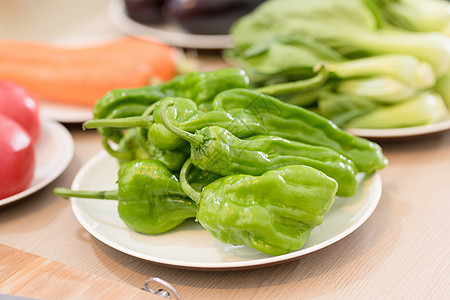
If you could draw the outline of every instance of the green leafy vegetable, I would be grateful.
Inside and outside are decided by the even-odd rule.
[[[448,108],[450,109],[450,73],[447,74],[439,79],[435,87],[434,86],[435,91],[441,95]]]
[[[378,109],[367,114],[356,118],[349,122],[345,127],[354,128],[392,128],[431,124],[441,120],[447,115],[447,110],[441,96],[435,93],[424,92],[398,104]]]
[[[420,111],[419,102],[408,100],[433,90],[440,94],[448,105],[448,93],[450,67],[449,6],[447,2],[438,0],[349,0],[342,1],[327,0],[269,0],[234,24],[231,31],[235,46],[224,53],[225,58],[246,70],[253,86],[259,87],[276,83],[289,82],[311,77],[315,66],[320,63],[328,65],[329,77],[323,84],[312,89],[281,96],[283,101],[317,111],[343,127],[356,118],[361,119],[366,113],[374,114],[379,110],[397,110],[408,102],[407,108],[416,102],[419,106],[414,111]],[[405,126],[419,125],[425,123],[420,116],[411,116],[411,121],[398,121]],[[395,127],[394,122],[378,124],[379,128]],[[438,105],[433,107],[434,115],[442,115]],[[427,118],[437,120],[442,118]]]
[[[353,79],[340,81],[337,85],[336,89],[338,93],[347,94],[358,96],[363,96],[383,102],[392,103],[401,101],[414,95],[416,91],[416,89],[405,84],[390,77],[370,77],[372,78]]]
[[[443,33],[450,37],[450,4],[448,1],[436,0],[378,0],[377,3],[381,9],[385,18],[392,24],[413,31],[435,31]]]

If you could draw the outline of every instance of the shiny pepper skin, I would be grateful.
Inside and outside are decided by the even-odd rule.
[[[194,132],[206,126],[219,126],[230,130],[237,133],[239,137],[245,137],[252,136],[254,132],[258,131],[260,125],[256,119],[250,114],[238,112],[229,113],[225,111],[203,111],[199,109],[194,101],[184,98],[166,98],[171,100],[175,103],[167,109],[167,115],[171,123],[179,128],[189,132]],[[148,134],[148,140],[157,147],[161,149],[168,149],[172,150],[186,144],[186,141],[170,132],[162,123],[160,113],[161,105],[166,99],[162,99],[156,107],[153,113],[153,123],[150,128]]]
[[[72,197],[111,200],[118,200],[118,212],[119,216],[126,225],[137,232],[145,234],[159,234],[170,230],[178,226],[186,219],[195,217],[197,207],[195,203],[185,195],[177,178],[168,169],[163,163],[157,160],[148,159],[126,162],[121,165],[118,174],[118,189],[109,191],[83,191],[71,190],[63,188],[56,188],[53,193],[65,197]]]
[[[336,181],[316,169],[306,166],[295,165],[283,167],[276,170],[269,171],[260,176],[242,175],[242,174],[223,177],[204,187],[198,199],[194,199],[198,204],[197,221],[213,236],[222,242],[237,245],[244,245],[271,255],[280,255],[301,249],[309,237],[312,229],[322,223],[323,219],[322,215],[328,211],[334,202],[337,185]],[[190,189],[182,178],[181,182],[183,189]]]
[[[270,170],[290,165],[306,165],[321,171],[338,182],[337,195],[345,197],[353,195],[357,191],[358,183],[356,179],[357,170],[352,161],[335,151],[325,147],[315,146],[288,140],[273,136],[256,136],[246,140],[239,139],[225,129],[214,126],[210,126],[197,131],[196,135],[203,137],[204,143],[191,146],[191,159],[193,164],[200,169],[223,175],[241,174],[260,175]]]
[[[93,111],[94,119],[115,119],[142,115],[148,107],[161,99],[165,97],[183,97],[191,99],[197,104],[209,106],[210,103],[217,94],[225,90],[233,88],[249,88],[249,78],[243,70],[236,68],[226,68],[208,72],[193,72],[175,77],[171,81],[161,84],[132,89],[116,89],[112,90],[96,102]],[[100,134],[118,144],[122,136],[122,130],[119,128],[97,128]]]
[[[120,141],[117,149],[112,149],[107,140],[103,139],[102,141],[104,149],[113,157],[117,158],[120,165],[130,161],[146,159],[153,159],[158,160],[165,164],[171,172],[179,172],[183,164],[189,155],[187,151],[177,150],[162,150],[156,147],[147,141],[145,134],[141,134],[140,132],[145,130],[141,128],[131,128],[126,131]]]
[[[124,199],[119,202],[118,209],[119,215],[126,225],[139,232],[147,234],[158,234],[172,229],[176,227],[186,219],[195,217],[197,207],[184,193],[181,188],[178,179],[160,162],[156,160],[142,160],[127,163],[119,169],[118,192],[119,199]]]
[[[175,134],[190,142],[191,148],[191,153],[190,157],[193,165],[202,170],[223,175],[241,174],[260,175],[267,171],[290,165],[306,165],[318,169],[337,181],[339,186],[337,194],[344,197],[353,195],[356,191],[358,184],[356,178],[357,170],[353,162],[341,154],[329,148],[291,141],[275,136],[257,136],[247,139],[240,139],[224,128],[216,126],[205,127],[192,134],[173,126],[166,117],[166,108],[170,101],[169,99],[161,108],[163,124]]]
[[[328,147],[342,154],[352,160],[360,172],[370,173],[386,166],[387,160],[378,144],[343,131],[330,121],[306,109],[283,102],[273,97],[261,94],[257,92],[247,89],[236,89],[225,91],[216,96],[211,106],[211,110],[225,111],[231,113],[238,111],[254,115],[258,120],[261,128],[253,134],[260,134],[273,135],[292,140],[320,146]],[[239,135],[235,132],[232,133]]]

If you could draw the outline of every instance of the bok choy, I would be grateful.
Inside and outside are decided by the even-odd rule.
[[[437,0],[313,0],[268,0],[252,12],[236,22],[231,29],[234,47],[224,52],[224,57],[230,62],[245,69],[256,88],[274,83],[287,82],[313,77],[315,64],[326,63],[330,72],[328,80],[322,86],[300,94],[284,95],[281,100],[294,104],[304,106],[330,117],[324,111],[324,107],[333,107],[331,100],[343,106],[342,112],[333,115],[333,119],[343,126],[357,118],[361,121],[365,114],[374,114],[378,111],[394,111],[408,107],[407,102],[423,107],[423,102],[413,100],[433,89],[445,99],[444,93],[448,82],[440,79],[446,78],[450,72],[450,38],[446,33],[448,22],[444,10],[435,16],[439,19],[427,21],[430,12],[437,7],[447,7],[445,1]],[[379,128],[402,126],[424,125],[424,121],[412,116],[411,121],[398,124],[391,122],[379,124]],[[434,113],[429,114],[439,117],[426,119],[438,121],[444,117],[440,105],[427,105]],[[324,100],[327,95],[330,99]]]
[[[397,104],[380,108],[372,111],[364,115],[356,117],[345,125],[345,127],[352,128],[396,128],[431,124],[441,120],[447,115],[447,110],[441,96],[435,93],[423,92],[407,100]]]
[[[450,36],[450,4],[448,1],[436,0],[379,0],[374,2],[376,2],[387,21],[392,24],[405,29],[413,31],[436,31]]]

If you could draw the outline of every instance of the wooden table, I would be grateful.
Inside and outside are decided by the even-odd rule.
[[[17,248],[92,274],[140,288],[149,276],[157,276],[173,284],[184,299],[300,299],[360,299],[442,299],[450,294],[450,252],[449,242],[450,222],[448,218],[450,202],[450,132],[408,140],[381,143],[390,165],[380,172],[383,183],[383,192],[378,207],[370,218],[352,234],[333,245],[292,262],[260,269],[229,272],[190,271],[157,265],[122,253],[93,238],[75,219],[68,201],[54,195],[51,190],[58,186],[69,187],[75,175],[84,163],[101,149],[100,138],[95,130],[82,131],[79,125],[68,126],[75,143],[75,155],[68,168],[59,178],[42,190],[22,200],[0,209],[0,243]]]
[[[411,299],[443,299],[450,295],[450,246],[449,242],[450,222],[448,217],[450,212],[450,131],[430,136],[395,142],[380,142],[390,162],[389,166],[380,172],[383,183],[383,192],[378,206],[373,214],[363,225],[350,235],[338,242],[321,250],[291,262],[259,269],[239,271],[191,271],[162,266],[124,254],[102,243],[88,233],[77,221],[71,209],[70,202],[54,195],[51,191],[57,186],[69,187],[80,168],[94,155],[102,149],[99,135],[94,130],[82,131],[80,124],[67,126],[73,137],[75,145],[75,154],[72,161],[63,174],[48,186],[33,195],[0,209],[0,244],[23,250],[88,274],[140,289],[148,277],[157,276],[171,283],[178,291],[183,299]],[[87,16],[81,27],[66,26],[65,33],[69,32],[75,35],[95,29],[101,33],[109,33],[111,24],[106,21],[107,17],[98,3],[98,14],[87,15],[79,12],[73,18]],[[201,68],[205,70],[215,68],[221,65],[216,57],[201,57]],[[0,255],[0,294],[6,292],[1,288],[6,279],[1,275],[8,266],[1,265],[2,258],[6,255],[4,250]],[[51,27],[52,31],[49,40],[61,36],[62,29]],[[21,38],[31,38],[31,34],[22,27],[18,32]],[[92,9],[90,1],[81,1],[86,9]],[[18,1],[5,2],[13,10]],[[16,20],[10,18],[10,23],[20,27]],[[48,0],[39,3],[60,3]],[[22,0],[29,5],[37,2]],[[37,22],[34,29],[40,29]],[[105,26],[91,26],[100,23]],[[22,253],[24,258],[30,254]]]

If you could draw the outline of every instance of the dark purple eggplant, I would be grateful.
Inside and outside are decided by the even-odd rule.
[[[152,24],[160,24],[166,21],[165,20],[162,8],[163,4],[167,1],[161,0],[124,0],[126,12],[130,19],[134,20],[141,23]]]
[[[179,25],[183,29],[191,33],[198,34],[227,34],[231,25],[238,19],[244,15],[249,13],[265,0],[167,0],[164,6],[165,12],[168,18]]]

